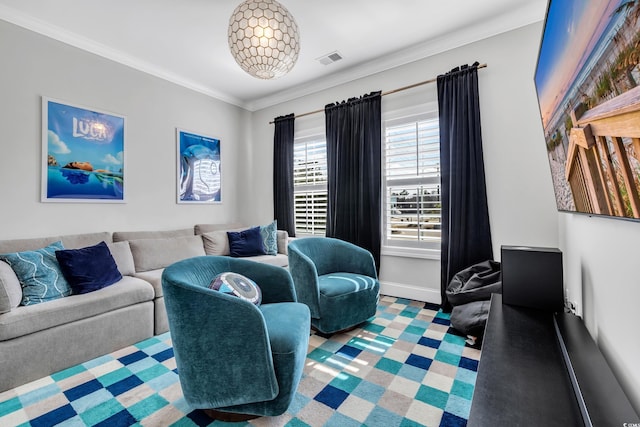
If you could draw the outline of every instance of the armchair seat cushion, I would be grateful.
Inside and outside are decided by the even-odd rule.
[[[322,297],[336,297],[351,293],[358,292],[374,288],[377,282],[375,278],[359,274],[351,273],[337,272],[319,276],[318,281],[319,291]]]
[[[379,280],[366,276],[349,273],[333,273],[319,276],[319,304],[321,316],[310,320],[315,328],[324,333],[331,333],[351,328],[361,323],[375,315],[379,296]]]

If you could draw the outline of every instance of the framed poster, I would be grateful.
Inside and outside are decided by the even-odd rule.
[[[41,202],[72,202],[123,203],[125,199],[124,162],[125,154],[125,117],[119,115],[42,97],[42,171]]]
[[[177,129],[176,133],[177,145],[177,203],[221,203],[221,164],[220,139]]]

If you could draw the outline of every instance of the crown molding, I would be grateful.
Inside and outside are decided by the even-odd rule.
[[[0,4],[0,19],[74,47],[78,48],[159,78],[176,84],[219,100],[242,108],[247,109],[247,105],[237,98],[202,85],[147,62],[126,54],[121,51],[114,49],[78,34],[50,24],[6,6]]]
[[[538,22],[543,20],[546,9],[541,10],[538,4],[530,3],[514,11],[500,15],[492,20],[478,23],[458,31],[408,47],[395,53],[378,58],[305,84],[248,102],[246,107],[250,111],[256,111],[298,98],[315,93],[359,79],[417,61],[456,48]]]
[[[475,24],[461,30],[411,46],[396,52],[300,85],[255,100],[245,101],[188,79],[118,50],[114,49],[78,34],[50,24],[6,6],[0,4],[0,19],[61,42],[89,52],[208,96],[253,112],[337,86],[410,63],[456,48],[543,20],[546,9],[542,10],[536,2],[531,2],[520,8],[498,16],[490,20]]]

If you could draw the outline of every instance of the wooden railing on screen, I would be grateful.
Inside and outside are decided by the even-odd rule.
[[[636,218],[640,218],[640,126],[640,86],[628,91],[585,112],[580,117],[572,116],[574,126],[570,132],[568,156],[565,172],[565,176],[573,192],[576,209],[581,212]]]

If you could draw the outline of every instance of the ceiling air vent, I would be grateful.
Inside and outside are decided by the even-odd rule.
[[[343,59],[342,55],[339,52],[335,51],[334,52],[324,55],[318,58],[316,58],[320,63],[324,65],[328,65]]]

